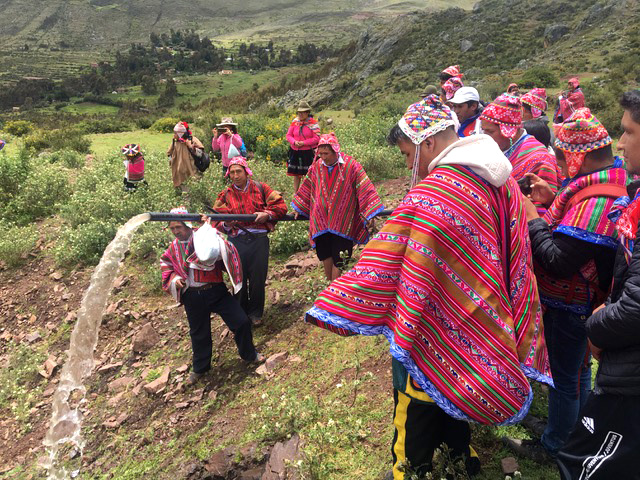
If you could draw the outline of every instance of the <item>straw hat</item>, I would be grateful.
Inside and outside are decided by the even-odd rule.
[[[304,101],[300,101],[299,103],[296,111],[298,112],[302,112],[307,111],[307,112],[311,111],[311,108],[308,102]]]
[[[220,127],[228,125],[233,126],[237,126],[238,124],[234,122],[233,123],[232,117],[223,117],[221,121],[221,123],[219,123],[215,126]]]

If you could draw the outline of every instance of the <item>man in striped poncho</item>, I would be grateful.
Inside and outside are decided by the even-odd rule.
[[[470,446],[469,420],[485,424],[507,424],[517,422],[525,416],[533,398],[528,378],[550,382],[523,201],[515,180],[510,177],[511,164],[492,140],[482,133],[459,140],[454,130],[458,125],[451,111],[433,95],[412,106],[390,133],[389,142],[399,146],[419,183],[413,187],[377,235],[368,243],[355,267],[324,290],[306,316],[306,321],[342,335],[386,335],[393,358],[394,414],[393,479],[405,479],[406,463],[421,476],[430,470],[434,450],[445,442],[454,458],[465,458],[468,473],[478,471],[479,462]]]
[[[339,277],[345,251],[351,257],[353,245],[367,243],[369,236],[367,228],[375,216],[381,212],[384,208],[375,187],[360,164],[353,158],[341,152],[341,148],[335,135],[332,133],[320,136],[317,152],[318,159],[313,163],[306,178],[297,192],[292,202],[296,218],[301,215],[309,218],[310,224],[309,236],[312,246],[316,248],[317,257],[323,262],[325,274],[328,280],[334,280]]]

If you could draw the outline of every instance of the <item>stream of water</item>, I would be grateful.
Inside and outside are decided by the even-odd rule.
[[[43,466],[48,469],[48,480],[59,480],[77,477],[85,443],[81,435],[82,415],[80,408],[85,402],[86,390],[83,383],[91,374],[94,368],[94,352],[97,342],[101,321],[112,286],[122,260],[138,227],[151,218],[145,213],[132,218],[119,229],[115,237],[107,247],[91,278],[90,284],[84,295],[77,316],[77,320],[71,336],[67,359],[62,369],[59,383],[52,402],[52,414],[48,432],[44,440],[48,455]]]

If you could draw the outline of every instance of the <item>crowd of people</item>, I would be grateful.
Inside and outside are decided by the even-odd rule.
[[[335,133],[322,134],[308,103],[301,101],[287,134],[290,145],[287,173],[294,177],[295,194],[290,205],[296,218],[309,219],[309,239],[330,283],[304,317],[307,322],[341,335],[384,335],[390,343],[394,404],[391,479],[405,479],[409,469],[422,476],[431,469],[434,450],[445,443],[454,459],[462,459],[469,476],[478,473],[481,462],[471,443],[469,421],[491,426],[521,423],[532,432],[534,440],[502,439],[514,452],[540,462],[557,462],[562,479],[640,478],[633,457],[640,445],[640,417],[635,402],[640,394],[640,249],[635,240],[640,228],[640,90],[629,91],[621,98],[623,134],[616,147],[625,157],[614,157],[612,137],[586,105],[576,77],[568,81],[569,90],[560,94],[551,126],[545,88],[535,88],[523,93],[515,83],[490,103],[483,103],[475,87],[465,86],[459,66],[450,66],[440,74],[440,89],[428,85],[419,102],[410,105],[386,139],[403,154],[412,174],[409,192],[373,239],[368,228],[383,209],[382,201],[360,162],[343,152]],[[162,257],[163,288],[184,305],[189,322],[194,364],[188,382],[195,383],[211,368],[211,313],[218,313],[233,333],[241,359],[252,363],[264,359],[253,344],[252,327],[263,323],[270,234],[289,209],[280,193],[254,178],[234,122],[227,117],[215,128],[212,149],[221,151],[223,172],[231,183],[216,197],[214,213],[255,215],[254,221],[213,221],[203,216],[220,253],[213,264],[199,260],[197,233],[186,220],[168,223],[175,239]],[[181,121],[168,153],[176,187],[193,171],[202,144]],[[533,396],[532,380],[548,387],[548,414],[545,422],[528,414]],[[127,188],[139,181],[139,146],[127,145]],[[356,244],[366,244],[356,264],[345,272],[344,263]],[[233,282],[234,297],[223,284],[222,272],[225,268]],[[600,361],[595,386],[591,374],[592,357]]]

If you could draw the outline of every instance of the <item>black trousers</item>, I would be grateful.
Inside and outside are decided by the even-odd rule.
[[[229,241],[236,247],[240,256],[243,270],[243,285],[242,289],[236,296],[242,308],[248,316],[260,319],[264,315],[265,297],[265,284],[268,272],[269,250],[269,240],[267,234],[245,234],[234,237],[229,237]]]
[[[395,430],[392,447],[394,480],[401,480],[406,477],[399,467],[404,463],[410,463],[411,470],[421,477],[432,470],[432,461],[435,449],[439,448],[443,443],[448,446],[452,459],[464,458],[466,469],[469,475],[477,474],[480,468],[480,463],[476,453],[470,446],[471,434],[469,424],[464,421],[453,419],[434,403],[418,402],[407,395],[394,388],[394,422]]]
[[[640,479],[640,466],[638,460],[640,452],[640,397],[591,393],[581,411],[577,422],[566,443],[558,453],[557,460],[562,480],[583,480]]]
[[[251,323],[241,307],[229,292],[223,282],[208,289],[202,290],[193,290],[189,289],[183,294],[181,299],[185,309],[189,323],[193,357],[193,372],[202,373],[208,371],[211,367],[212,348],[211,325],[211,312],[220,315],[229,329],[233,333],[240,357],[247,361],[253,361],[257,355],[252,336]]]

